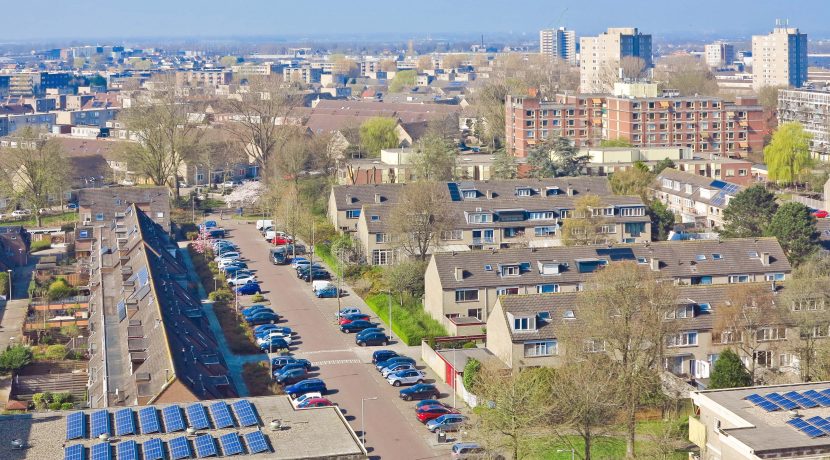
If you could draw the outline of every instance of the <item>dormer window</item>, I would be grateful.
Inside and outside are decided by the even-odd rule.
[[[560,191],[559,187],[553,186],[551,186],[546,188],[546,195],[549,196],[553,196],[557,195],[561,192]]]
[[[528,197],[532,195],[532,189],[528,188],[518,188],[516,191],[517,196],[524,197]]]
[[[560,264],[557,262],[538,262],[540,274],[545,275],[555,275],[560,273]]]
[[[477,190],[473,189],[474,190],[462,190],[462,197],[466,199],[474,199],[478,197],[478,193]]]
[[[550,211],[534,211],[532,212],[528,212],[528,220],[554,220],[554,212]]]
[[[501,276],[519,276],[520,274],[520,266],[518,265],[505,265],[501,267]]]
[[[471,213],[468,217],[468,223],[492,223],[493,219],[492,214],[488,213]]]
[[[536,329],[535,321],[535,317],[516,317],[513,321],[513,331],[531,331]]]

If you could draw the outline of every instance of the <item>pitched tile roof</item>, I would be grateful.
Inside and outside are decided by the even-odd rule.
[[[690,173],[679,171],[668,167],[657,176],[655,187],[660,191],[690,199],[696,202],[702,202],[713,206],[724,207],[728,204],[728,197],[731,197],[743,190],[743,186]],[[663,179],[668,179],[680,183],[680,190],[664,186]],[[687,191],[685,184],[692,185],[691,192]]]

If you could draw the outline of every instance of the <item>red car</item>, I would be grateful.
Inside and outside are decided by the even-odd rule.
[[[813,212],[813,214],[816,218],[827,218],[829,214],[828,211],[822,210],[820,210]]]
[[[424,423],[447,414],[455,414],[460,413],[455,409],[437,404],[435,405],[429,405],[420,407],[416,411],[416,416],[420,422]]]
[[[321,397],[319,398],[311,398],[302,402],[298,406],[298,408],[303,408],[322,407],[333,406],[332,402],[326,398]]]
[[[371,316],[360,313],[357,314],[352,314],[344,316],[339,319],[339,325],[345,325],[357,320],[369,321]]]
[[[277,236],[272,239],[272,244],[279,246],[284,245],[290,244],[294,241],[289,237]]]

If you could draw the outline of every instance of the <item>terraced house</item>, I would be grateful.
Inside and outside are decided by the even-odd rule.
[[[653,190],[655,198],[659,200],[664,204],[678,217],[677,221],[684,223],[695,224],[698,228],[717,229],[723,226],[723,212],[732,198],[744,188],[734,183],[705,177],[694,174],[667,168],[657,176]],[[747,168],[734,171],[739,177],[745,177],[751,172]]]
[[[187,282],[187,270],[181,260],[175,243],[170,240],[166,230],[137,205],[133,204],[109,219],[94,226],[80,227],[79,231],[93,236],[94,242],[89,259],[81,262],[90,267],[90,342],[89,403],[91,407],[125,406],[235,397],[237,392],[229,377],[229,370],[218,350],[218,344],[210,329],[194,287]]]
[[[641,198],[611,195],[607,179],[602,177],[568,177],[570,178],[447,183],[447,201],[454,219],[450,229],[443,232],[432,251],[439,252],[503,249],[513,247],[545,247],[562,245],[562,225],[565,219],[579,217],[574,215],[578,200],[583,196],[598,195],[603,205],[590,211],[597,220],[597,241],[604,243],[634,243],[651,241],[650,221]],[[391,264],[398,255],[388,225],[397,197],[405,185],[401,184],[396,188],[368,186],[348,186],[343,190],[333,189],[329,214],[333,222],[339,229],[352,228],[348,223],[350,217],[355,221],[355,236],[367,262],[376,265]],[[355,207],[347,210],[348,203]]]
[[[537,294],[499,297],[486,324],[487,348],[513,369],[542,366],[558,366],[566,349],[561,339],[566,328],[583,327],[580,319],[579,293]],[[718,312],[729,305],[732,286],[728,285],[711,286],[683,286],[679,288],[676,310],[666,316],[665,320],[676,322],[673,332],[666,340],[663,369],[675,375],[705,386],[713,365],[722,351],[727,348],[735,349],[735,333],[724,332],[718,324]],[[798,359],[785,341],[798,336],[799,330],[783,325],[770,324],[757,330],[759,348],[754,357],[740,353],[747,364],[753,359],[758,370],[774,370],[797,375]],[[603,343],[588,343],[592,350],[598,352],[604,351]],[[770,290],[770,284],[764,283],[755,287]],[[780,289],[776,289],[775,298],[780,297]]]
[[[781,247],[775,238],[673,241],[626,245],[531,248],[518,248],[501,250],[434,253],[425,272],[425,287],[424,306],[427,312],[445,325],[452,335],[477,334],[488,320],[499,297],[524,294],[576,292],[582,290],[583,283],[597,270],[609,263],[626,260],[634,261],[681,285],[697,286],[778,281],[784,281],[792,270]]]

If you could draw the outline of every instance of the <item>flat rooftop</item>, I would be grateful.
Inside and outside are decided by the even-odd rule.
[[[793,391],[800,393],[810,390],[819,392],[830,388],[830,382],[816,382],[812,383],[704,391],[698,394],[711,400],[745,421],[747,425],[724,429],[723,432],[733,437],[759,454],[765,451],[777,451],[819,447],[830,449],[830,434],[812,438],[785,422],[793,418],[788,410],[778,410],[769,412],[744,398],[754,394],[764,396],[773,393],[784,394]],[[830,406],[796,410],[798,414],[804,420],[817,416],[825,418],[830,417]]]
[[[132,440],[138,444],[139,458],[143,458],[145,442],[155,439],[161,440],[164,447],[164,459],[171,459],[169,441],[183,436],[187,437],[192,456],[186,458],[196,458],[194,437],[205,434],[213,436],[218,453],[223,453],[218,437],[230,433],[238,433],[241,438],[248,433],[261,431],[268,445],[268,451],[250,455],[245,439],[240,439],[243,449],[241,457],[256,459],[366,459],[366,453],[355,434],[337,407],[326,407],[295,410],[287,396],[244,398],[253,404],[258,424],[242,428],[235,412],[229,407],[235,427],[217,430],[209,406],[218,401],[225,401],[229,406],[239,399],[214,400],[200,402],[205,408],[211,428],[197,430],[195,436],[188,436],[185,431],[165,432],[167,426],[161,412],[165,407],[177,405],[181,407],[186,425],[191,426],[185,410],[191,403],[131,407],[137,434],[142,432],[138,411],[146,407],[156,407],[162,429],[159,433],[116,436],[115,411],[126,409],[122,407],[109,408],[112,435],[109,439],[114,459],[118,443]],[[33,459],[40,460],[64,458],[64,447],[79,444],[86,448],[86,459],[91,459],[90,447],[103,442],[99,439],[90,437],[92,427],[90,414],[104,409],[95,410],[48,412],[0,416],[0,459],[9,460]],[[85,412],[86,437],[67,441],[67,417],[76,412]],[[13,449],[10,443],[16,439],[25,441],[27,449]],[[270,427],[271,420],[280,420],[283,428],[274,432]]]

